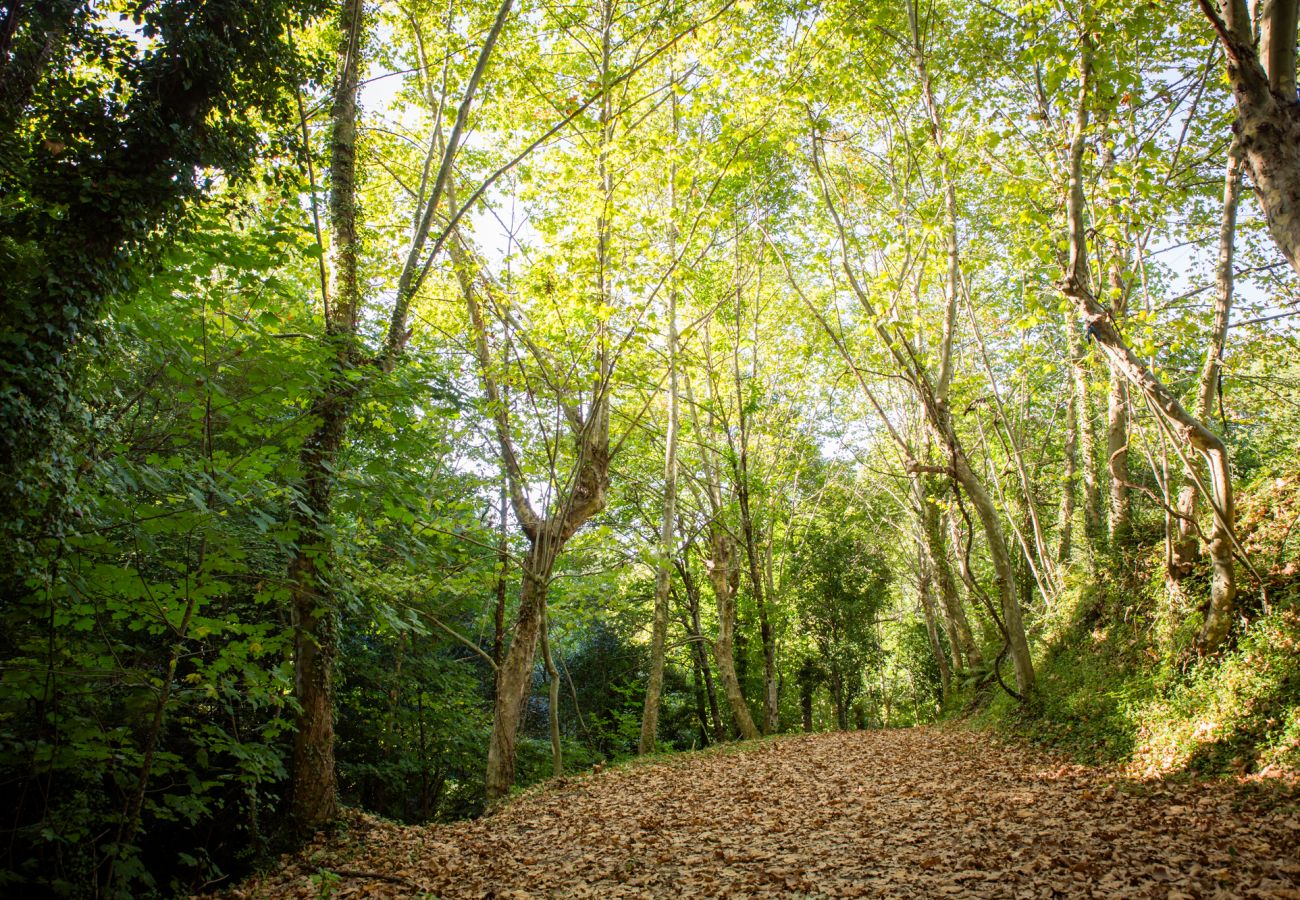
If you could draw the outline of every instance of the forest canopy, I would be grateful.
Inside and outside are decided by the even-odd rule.
[[[0,5],[0,773],[13,812],[1,823],[0,893],[127,897],[193,892],[228,882],[358,807],[406,824],[456,820],[496,808],[519,786],[624,758],[799,731],[903,727],[959,717],[1079,756],[1156,773],[1258,772],[1300,766],[1300,370],[1297,353],[1300,163],[1295,0],[1114,2],[683,0],[585,2],[434,0],[11,0]]]

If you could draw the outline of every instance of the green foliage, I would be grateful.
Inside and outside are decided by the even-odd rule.
[[[885,604],[892,575],[884,555],[870,544],[869,519],[865,511],[856,509],[837,497],[826,502],[818,519],[808,525],[792,564],[792,578],[799,586],[799,616],[803,631],[813,643],[817,668],[831,695],[839,729],[849,728],[851,710],[862,689],[863,671],[880,665],[882,650],[877,632],[877,621]]]
[[[668,301],[676,312],[680,465],[660,748],[686,751],[732,734],[714,638],[731,627],[742,700],[760,722],[773,685],[782,729],[880,727],[932,721],[951,665],[950,714],[976,699],[984,721],[1089,761],[1208,773],[1300,765],[1295,581],[1300,551],[1295,333],[1262,318],[1292,299],[1258,214],[1242,207],[1239,297],[1214,427],[1224,431],[1241,484],[1241,540],[1270,591],[1266,603],[1242,571],[1241,620],[1221,657],[1197,660],[1192,648],[1208,588],[1203,565],[1170,597],[1159,559],[1180,460],[1134,390],[1127,413],[1132,535],[1084,549],[1081,502],[1060,518],[1087,471],[1106,487],[1105,439],[1081,453],[1079,416],[1100,436],[1110,395],[1096,343],[1077,348],[1058,283],[1065,258],[1061,153],[1072,135],[1082,34],[1098,45],[1083,170],[1095,284],[1133,348],[1180,397],[1191,398],[1205,355],[1227,92],[1206,70],[1206,29],[1152,7],[1026,3],[1010,17],[982,4],[919,4],[915,48],[905,6],[752,2],[704,9],[543,4],[511,17],[473,105],[451,192],[473,201],[454,238],[473,272],[432,259],[392,371],[372,363],[441,145],[496,4],[383,6],[362,50],[368,65],[356,149],[362,294],[352,364],[343,365],[323,322],[331,271],[328,52],[339,41],[318,0],[170,0],[133,6],[65,1],[26,5],[0,56],[0,264],[8,276],[0,326],[0,777],[17,801],[1,828],[0,893],[126,897],[186,893],[255,865],[283,843],[295,686],[290,561],[301,548],[318,572],[324,633],[338,636],[334,705],[341,800],[404,822],[447,821],[481,812],[499,638],[508,645],[529,536],[501,502],[500,419],[518,451],[518,490],[544,514],[563,514],[593,407],[609,394],[611,478],[602,512],[567,540],[548,582],[549,641],[560,671],[556,709],[537,664],[522,712],[516,780],[525,785],[551,776],[550,716],[572,771],[636,752],[650,661],[647,635],[663,505]],[[987,536],[967,522],[922,409],[950,326],[958,352],[944,406],[1006,533],[1040,678],[1023,705],[1000,693],[990,675],[1003,641],[982,592],[995,596]],[[956,589],[984,663],[965,662],[946,606],[931,633],[917,604],[924,561],[910,487],[924,470],[952,568],[968,560],[974,583]],[[317,479],[326,501],[311,506],[303,458],[323,399],[347,398],[345,438]],[[465,274],[485,312],[486,359],[478,359],[461,292]],[[323,897],[339,885],[324,871],[313,882]],[[950,238],[961,277],[949,284]]]
[[[1234,646],[1218,657],[1197,659],[1193,647],[1198,622],[1184,611],[1176,616],[1181,627],[1172,630],[1160,624],[1169,614],[1170,600],[1161,581],[1155,580],[1134,596],[1131,586],[1079,583],[1064,599],[1048,635],[1037,689],[1023,707],[999,696],[980,714],[980,720],[1085,762],[1123,765],[1144,776],[1180,773],[1219,775],[1294,769],[1300,759],[1300,671],[1295,650],[1300,644],[1300,623],[1293,584],[1276,590],[1270,611],[1255,615],[1238,632]]]
[[[284,34],[320,8],[316,0],[222,0],[216,3],[175,0],[138,7],[132,23],[112,7],[73,0],[10,8],[5,27],[14,40],[0,107],[0,264],[8,274],[0,324],[0,468],[8,486],[0,510],[0,575],[9,594],[20,591],[32,545],[45,530],[64,528],[62,496],[75,488],[75,431],[92,417],[75,388],[80,368],[97,345],[106,302],[146,280],[151,268],[147,261],[167,233],[183,226],[186,211],[219,177],[240,177],[249,173],[266,126],[287,121],[286,93],[296,86],[298,67]]]

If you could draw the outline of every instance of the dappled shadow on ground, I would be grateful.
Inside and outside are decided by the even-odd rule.
[[[989,736],[953,729],[927,728],[782,738],[731,752],[696,754],[575,778],[520,798],[494,817],[449,826],[401,827],[356,814],[343,834],[284,861],[280,871],[230,892],[231,897],[316,897],[325,881],[336,896],[537,897],[730,897],[761,896],[862,897],[1300,897],[1300,809],[1296,787],[1280,781],[1140,782],[990,742]]]

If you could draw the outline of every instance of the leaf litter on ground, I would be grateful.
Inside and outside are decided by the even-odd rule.
[[[515,898],[734,897],[953,897],[1300,898],[1300,789],[1287,779],[1147,781],[1122,778],[1114,772],[1061,762],[957,728],[934,727],[793,736],[744,745],[739,752],[685,754],[550,782],[515,799],[494,815],[449,825],[401,826],[353,810],[336,837],[321,836],[274,871],[228,890],[228,899],[321,897],[323,877],[333,897]]]

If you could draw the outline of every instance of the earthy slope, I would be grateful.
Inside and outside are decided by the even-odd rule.
[[[1096,770],[1059,764],[960,730],[913,729],[795,737],[749,745],[743,751],[697,754],[573,779],[520,798],[496,816],[449,826],[403,828],[358,815],[343,837],[315,845],[276,874],[234,890],[231,897],[318,897],[323,876],[339,896],[536,897],[951,896],[1002,897],[1300,897],[1300,815],[1295,788],[1278,782],[1180,783],[1126,781]]]

